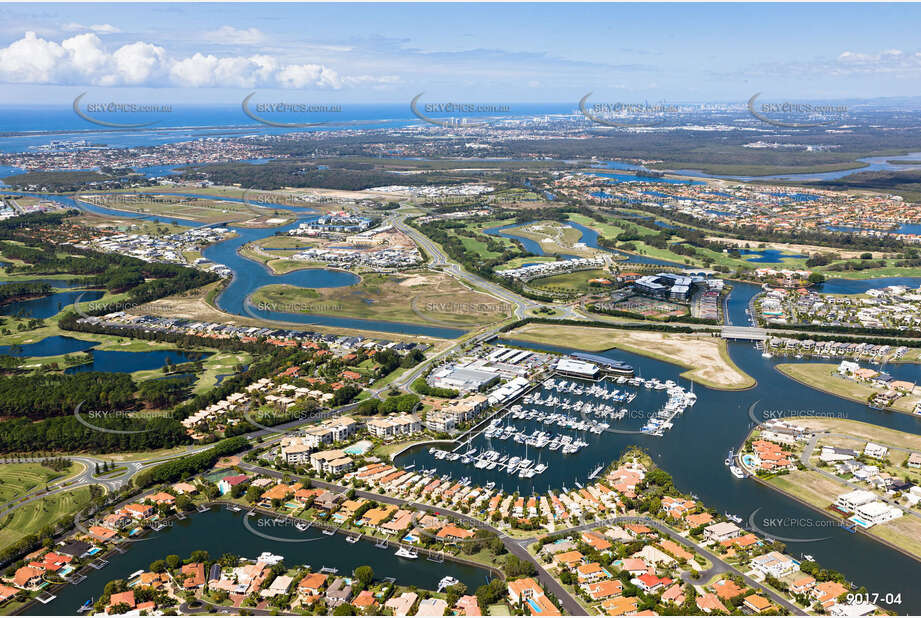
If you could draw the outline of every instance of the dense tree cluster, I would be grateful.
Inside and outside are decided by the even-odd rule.
[[[220,458],[243,450],[249,446],[248,440],[241,435],[221,441],[204,452],[172,460],[141,472],[133,478],[133,482],[137,488],[143,488],[160,483],[177,481],[212,467]]]

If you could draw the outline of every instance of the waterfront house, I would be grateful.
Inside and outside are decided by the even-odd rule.
[[[125,591],[127,592],[114,593],[110,595],[109,605],[106,608],[106,612],[110,614],[119,606],[127,606],[129,610],[135,609],[136,605],[134,591]]]
[[[204,563],[192,563],[181,566],[181,574],[186,577],[183,581],[183,588],[187,590],[202,588],[205,582],[205,567]]]
[[[13,584],[20,589],[29,590],[41,584],[43,571],[29,566],[23,566],[16,570],[13,577]]]
[[[222,496],[230,493],[235,486],[245,483],[248,479],[247,475],[243,474],[231,475],[223,478],[218,482],[217,486]]]
[[[508,582],[507,587],[510,601],[513,606],[525,605],[530,615],[551,616],[560,616],[560,612],[546,596],[540,585],[532,578],[528,577]]]
[[[176,493],[181,495],[185,494],[192,495],[198,491],[196,486],[189,483],[184,482],[180,482],[172,485],[171,487]]]
[[[867,442],[864,451],[864,455],[877,459],[885,459],[888,452],[888,447],[887,447],[870,442]]]
[[[18,593],[17,589],[6,585],[0,584],[0,604],[3,604]]]
[[[415,615],[418,616],[443,616],[448,607],[448,603],[445,600],[436,598],[431,598],[420,601],[419,604],[418,609]]]
[[[881,501],[875,501],[856,507],[853,516],[849,519],[866,529],[879,524],[881,524],[903,516],[903,511],[899,508],[885,503]]]
[[[849,589],[840,583],[833,581],[828,581],[817,584],[812,588],[811,593],[812,597],[826,609],[826,610],[837,603],[838,597],[849,592]]]
[[[468,530],[449,524],[440,529],[436,535],[438,539],[446,543],[451,543],[473,537],[476,534],[472,531]]]
[[[327,606],[334,608],[344,603],[348,603],[352,595],[352,587],[346,583],[347,582],[341,577],[334,580],[332,584],[327,589],[325,595]]]
[[[355,607],[367,614],[372,614],[377,613],[374,611],[378,604],[373,593],[369,590],[364,590],[359,593],[351,603]]]
[[[775,550],[752,559],[750,565],[751,567],[767,576],[771,576],[778,579],[788,574],[799,570],[799,564],[791,557],[780,553]]]
[[[876,495],[872,492],[865,490],[855,490],[838,496],[835,502],[835,507],[844,512],[849,513],[855,512],[857,508],[863,505],[868,504],[876,500]]]
[[[100,541],[107,541],[116,536],[117,532],[116,531],[106,527],[98,526],[95,525],[88,528],[89,535]]]
[[[720,522],[704,528],[704,535],[705,539],[719,542],[732,539],[740,535],[741,531],[739,527],[733,523],[729,522]]]
[[[319,595],[328,578],[327,575],[320,573],[310,573],[300,580],[297,587],[299,593],[314,596]]]
[[[906,465],[908,468],[917,469],[921,468],[921,453],[914,452],[909,455],[906,461]]]
[[[408,616],[419,596],[413,592],[405,592],[400,595],[393,597],[385,602],[384,607],[392,610],[394,616]]]
[[[458,615],[467,616],[481,616],[482,614],[478,604],[478,600],[476,596],[472,595],[465,595],[460,597],[453,608]]]
[[[325,492],[316,497],[314,501],[314,507],[324,510],[331,511],[337,507],[342,498],[342,497],[329,491],[325,491]]]
[[[89,551],[93,547],[90,544],[82,541],[72,540],[56,548],[59,554],[73,558],[81,557]]]
[[[703,512],[685,516],[685,520],[690,528],[696,528],[700,526],[708,524],[713,521],[713,516],[707,512]]]
[[[146,505],[135,503],[131,503],[122,508],[119,512],[136,520],[146,519],[152,516],[155,512],[155,508],[150,505]]]
[[[272,597],[287,594],[293,582],[293,578],[291,576],[283,575],[278,575],[268,587],[260,592],[261,597]]]
[[[803,576],[798,578],[791,583],[790,590],[795,594],[804,594],[817,584],[814,577],[807,575]]]

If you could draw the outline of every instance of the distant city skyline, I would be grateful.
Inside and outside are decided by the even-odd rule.
[[[15,4],[0,4],[0,104],[66,104],[83,91],[122,102],[235,103],[252,90],[288,102],[403,104],[422,91],[431,102],[573,103],[591,91],[593,101],[649,101],[742,103],[758,91],[776,100],[857,100],[921,96],[921,54],[917,37],[921,6],[913,4],[368,4]]]

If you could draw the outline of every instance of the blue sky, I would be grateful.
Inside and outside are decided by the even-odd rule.
[[[151,4],[1,4],[0,18],[0,103],[69,102],[82,91],[134,101],[234,103],[255,89],[268,96],[297,93],[300,100],[335,103],[404,103],[423,90],[428,100],[510,102],[574,102],[591,90],[594,101],[744,101],[758,90],[780,99],[822,99],[921,96],[921,4],[370,4]]]

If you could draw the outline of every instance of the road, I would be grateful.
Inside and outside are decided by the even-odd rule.
[[[819,439],[823,437],[835,437],[853,440],[854,436],[846,434],[831,432],[823,432],[814,434],[807,444],[800,456],[801,463],[810,470],[838,483],[844,484],[851,489],[856,490],[860,489],[867,490],[867,487],[844,479],[811,463],[811,457]],[[895,500],[883,495],[877,495],[877,499],[900,509],[905,514],[921,518],[921,513],[914,509],[900,504]],[[892,450],[898,450],[909,454],[916,451],[890,445],[874,440],[874,443],[883,445]]]
[[[632,516],[621,516],[593,522],[570,528],[555,531],[554,534],[568,534],[593,529],[602,526],[629,523],[639,523],[655,529],[680,544],[693,549],[712,563],[711,568],[701,572],[696,578],[692,578],[689,573],[684,573],[682,577],[683,581],[695,585],[702,585],[709,581],[713,576],[727,572],[732,572],[741,577],[748,586],[761,591],[773,601],[796,615],[805,615],[803,609],[790,602],[782,596],[751,578],[735,567],[693,540],[683,536],[677,531],[652,518]]]
[[[526,549],[527,545],[534,542],[534,538],[521,540],[512,538],[499,529],[480,520],[450,509],[406,500],[382,494],[356,489],[355,496],[400,507],[406,507],[441,515],[447,515],[468,526],[493,532],[502,542],[511,554],[534,565],[537,570],[539,580],[542,586],[553,593],[567,612],[571,615],[588,615],[587,609],[556,580],[542,566]],[[276,470],[250,464],[244,463],[239,466],[247,471],[277,478],[283,477],[284,473]],[[343,493],[353,489],[332,483],[311,479],[312,486],[339,493]]]

